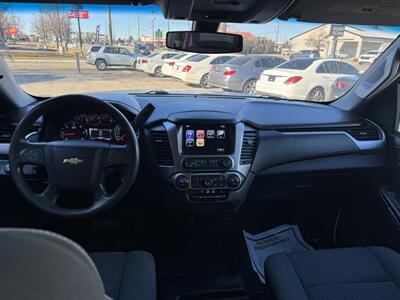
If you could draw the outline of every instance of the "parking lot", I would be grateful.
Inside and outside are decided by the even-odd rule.
[[[83,93],[87,92],[106,91],[129,91],[138,90],[142,91],[157,90],[175,90],[193,92],[209,92],[220,91],[220,89],[209,89],[205,90],[198,87],[189,85],[173,78],[155,78],[143,72],[135,71],[131,69],[114,67],[102,72],[98,71],[95,66],[89,65],[82,61],[80,63],[81,72],[78,74],[76,61],[72,59],[61,60],[43,59],[11,59],[5,58],[8,66],[12,71],[16,80],[24,90],[33,95],[48,96],[52,96],[69,93],[74,93],[78,90]]]

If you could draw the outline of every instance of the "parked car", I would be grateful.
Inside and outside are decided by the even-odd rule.
[[[264,70],[273,68],[281,63],[285,62],[285,59],[279,57],[267,55],[248,55],[246,56],[240,56],[235,58],[224,64],[212,66],[210,72],[210,85],[212,86],[221,88],[225,90],[236,91],[241,91],[250,94],[255,94],[255,84],[260,75]]]
[[[134,46],[134,50],[135,54],[141,55],[145,55],[146,56],[151,54],[151,53],[148,46],[146,45],[137,44]]]
[[[162,75],[162,65],[165,59],[168,59],[173,57],[177,55],[179,53],[175,52],[157,52],[159,53],[154,53],[146,57],[141,59],[140,66],[141,70],[158,78],[163,76]]]
[[[89,51],[87,58],[87,63],[90,64],[95,65],[99,71],[103,71],[107,69],[107,67],[114,66],[124,66],[134,68],[135,66],[137,55],[133,54],[128,50],[126,48],[114,46],[92,46]]]
[[[378,50],[371,50],[373,51],[369,51],[366,53],[361,55],[358,60],[359,64],[370,64],[374,62],[378,56],[382,53]]]
[[[260,77],[256,84],[256,90],[259,94],[284,98],[303,100],[316,101],[321,102],[326,100],[332,85],[338,77],[345,76],[355,76],[359,75],[358,70],[350,64],[336,59],[296,59],[285,62],[273,69],[264,71]]]
[[[335,53],[335,58],[340,59],[345,59],[349,58],[349,54],[341,50],[339,50],[339,51]]]
[[[314,58],[319,59],[320,57],[320,52],[317,50],[302,50],[298,52],[291,55],[290,58],[290,59],[307,58]]]
[[[162,72],[163,76],[172,76],[173,69],[176,62],[177,63],[179,61],[183,61],[195,55],[197,55],[193,53],[181,53],[168,59],[165,59],[162,65]]]
[[[209,75],[211,67],[215,65],[224,64],[232,59],[237,56],[233,54],[225,54],[227,55],[219,54],[218,55],[212,54],[197,54],[182,62],[176,63],[174,69],[175,69],[174,76],[175,76],[185,82],[188,83],[201,86],[203,88],[210,88]]]
[[[339,98],[349,91],[355,83],[359,80],[360,76],[344,76],[336,79],[331,88],[329,99],[330,99],[334,100]]]
[[[151,54],[147,55],[138,55],[136,61],[136,71],[143,71],[142,69],[142,65],[141,63],[143,59],[147,59]]]

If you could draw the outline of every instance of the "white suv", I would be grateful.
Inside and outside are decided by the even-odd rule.
[[[133,54],[127,49],[122,47],[114,46],[92,46],[88,53],[87,59],[87,63],[90,64],[95,65],[98,70],[102,71],[106,70],[108,66],[123,66],[130,67],[134,68],[136,64],[137,55]]]
[[[381,53],[379,50],[371,50],[373,51],[368,51],[367,53],[360,56],[359,61],[358,59],[359,64],[370,64],[374,62],[378,57]]]

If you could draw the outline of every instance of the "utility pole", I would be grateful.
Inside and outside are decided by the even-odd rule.
[[[139,43],[140,41],[140,15],[137,15],[137,39]]]
[[[279,20],[277,24],[276,37],[276,41],[275,43],[276,47],[275,51],[278,52],[278,47],[279,37],[279,33],[280,27]]]
[[[152,26],[152,35],[153,47],[155,47],[155,38],[154,23],[155,17],[153,15],[153,11],[152,13],[152,18],[151,16]]]
[[[78,24],[78,31],[79,39],[80,49],[81,55],[83,55],[83,51],[82,42],[81,30],[80,21],[79,13],[78,11],[78,16],[77,20]]]
[[[109,45],[112,45],[113,43],[112,25],[111,11],[111,7],[112,6],[108,5],[108,33]]]

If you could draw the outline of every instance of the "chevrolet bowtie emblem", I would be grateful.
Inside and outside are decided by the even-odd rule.
[[[83,159],[75,158],[66,158],[63,160],[63,164],[67,164],[76,165],[83,163],[84,161]]]

